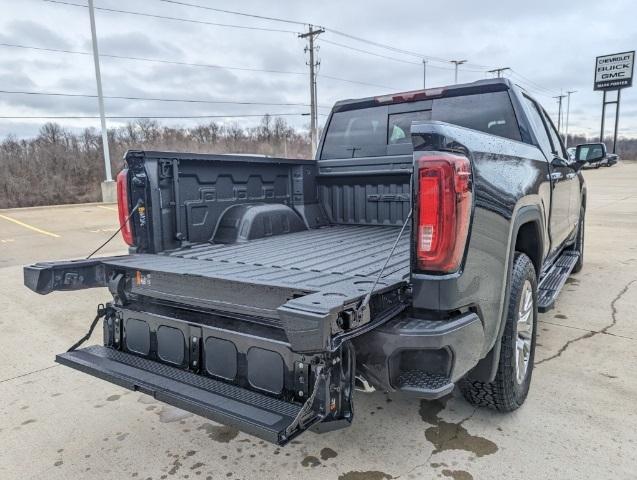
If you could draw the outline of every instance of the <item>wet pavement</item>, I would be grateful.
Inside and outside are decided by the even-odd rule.
[[[355,394],[355,421],[350,428],[321,435],[306,433],[282,449],[216,423],[58,365],[52,359],[84,334],[98,304],[110,298],[105,289],[38,296],[22,286],[22,265],[34,261],[83,257],[116,231],[117,215],[113,205],[85,205],[0,211],[0,378],[0,478],[5,479],[271,479],[323,479],[362,480],[450,478],[454,480],[560,478],[568,479],[635,478],[637,466],[637,325],[632,314],[637,308],[637,163],[625,163],[613,168],[587,171],[588,191],[586,254],[584,270],[569,280],[553,311],[540,315],[536,364],[530,396],[522,409],[507,415],[472,407],[456,391],[447,399],[428,401],[386,393]],[[117,237],[100,254],[126,253],[123,242]]]

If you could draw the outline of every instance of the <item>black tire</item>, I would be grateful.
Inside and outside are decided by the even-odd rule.
[[[496,377],[491,383],[483,382],[467,379],[460,381],[460,388],[467,401],[475,406],[487,407],[502,412],[509,412],[517,409],[523,404],[528,394],[532,376],[536,340],[537,322],[537,280],[534,267],[529,257],[522,253],[516,252],[510,283],[510,296],[505,328],[501,341],[500,357]],[[525,374],[522,381],[518,381],[516,366],[516,345],[518,341],[518,317],[523,296],[529,287],[525,285],[529,281],[533,302],[531,309],[532,323],[532,332],[530,336],[530,349]]]
[[[585,222],[585,208],[582,206],[580,210],[580,214],[579,219],[577,237],[573,249],[579,253],[579,257],[571,273],[577,273],[581,271],[583,267],[584,262]]]

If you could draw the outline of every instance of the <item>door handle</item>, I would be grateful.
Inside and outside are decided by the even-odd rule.
[[[554,172],[550,174],[550,179],[553,180],[560,180],[563,176],[564,175],[560,172]]]

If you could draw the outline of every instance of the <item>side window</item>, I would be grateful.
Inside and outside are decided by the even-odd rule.
[[[564,159],[568,159],[568,157],[565,150],[560,137],[551,121],[546,112],[543,112],[550,135],[553,146],[553,153],[558,156]]]
[[[519,127],[508,92],[500,91],[438,99],[434,99],[432,120],[438,120],[477,130],[517,141],[521,140]]]
[[[529,112],[529,119],[532,124],[541,149],[546,152],[552,152],[553,150],[550,142],[548,136],[544,122],[536,104],[529,97],[523,96],[527,104]]]

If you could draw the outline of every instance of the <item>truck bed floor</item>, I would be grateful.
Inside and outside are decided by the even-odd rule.
[[[240,244],[198,244],[159,254],[138,254],[104,259],[103,263],[116,268],[137,271],[133,288],[134,293],[182,303],[278,319],[277,309],[285,303],[288,307],[326,313],[363,298],[372,287],[400,231],[399,227],[383,226],[327,226],[326,227],[254,240]],[[374,287],[374,293],[395,288],[406,282],[410,271],[409,258],[410,234],[405,231],[380,280]]]
[[[383,226],[331,226],[322,228],[250,241],[246,243],[229,245],[211,244],[201,244],[171,252],[165,255],[175,258],[210,261],[217,264],[223,270],[232,264],[251,266],[251,274],[254,280],[282,277],[286,277],[297,285],[302,284],[308,279],[348,276],[373,277],[379,273],[399,232],[399,228]],[[409,232],[405,231],[382,276],[403,279],[409,274]],[[271,268],[277,269],[278,273],[273,276]]]

